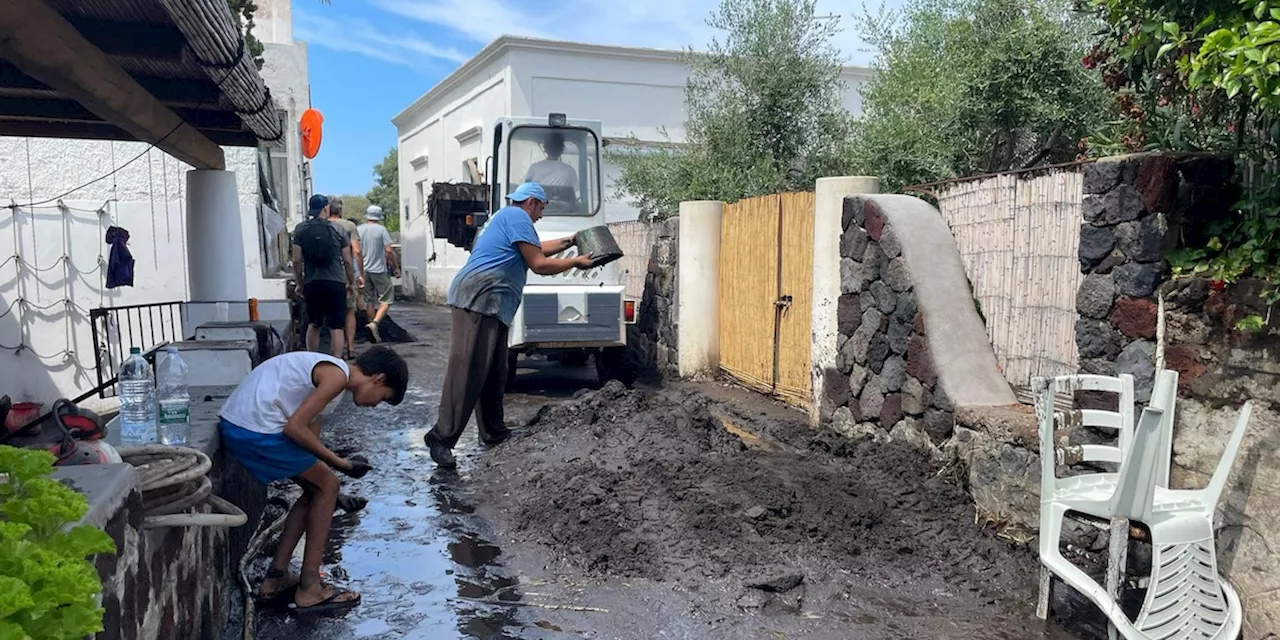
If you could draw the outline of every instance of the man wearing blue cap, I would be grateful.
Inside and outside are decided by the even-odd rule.
[[[591,255],[562,259],[549,257],[573,247],[573,237],[542,242],[533,226],[541,218],[548,199],[542,187],[534,182],[525,182],[506,197],[512,203],[498,211],[480,231],[467,262],[451,282],[447,299],[452,315],[450,351],[437,422],[425,437],[432,459],[443,469],[457,466],[452,452],[474,409],[482,443],[495,446],[511,435],[504,423],[502,402],[508,373],[508,329],[520,304],[528,271],[543,275],[555,275],[573,268],[588,269],[592,264]]]

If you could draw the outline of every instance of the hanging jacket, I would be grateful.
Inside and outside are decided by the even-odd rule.
[[[112,289],[122,286],[134,286],[134,266],[135,262],[127,245],[129,237],[129,232],[123,228],[112,226],[106,232],[106,242],[111,245],[106,277],[106,288]]]

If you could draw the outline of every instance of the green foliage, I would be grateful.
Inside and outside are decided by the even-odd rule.
[[[1088,48],[1089,21],[1067,10],[1060,0],[909,0],[900,12],[867,13],[858,22],[859,33],[875,53],[874,74],[862,91],[864,114],[853,130],[858,172],[880,176],[886,192],[911,184],[1074,160],[1080,150],[1080,142],[1108,113],[1107,95],[1097,74],[1083,68],[1079,60]]]
[[[256,37],[253,32],[256,25],[254,15],[258,8],[254,0],[227,0],[233,18],[236,24],[242,31],[245,42],[245,52],[249,54],[257,69],[261,70],[264,63],[263,54],[266,48]]]
[[[1280,146],[1280,3],[1269,0],[1216,0],[1181,2],[1174,0],[1091,0],[1087,2],[1108,25],[1085,63],[1100,67],[1125,116],[1100,137],[1106,151],[1149,149],[1200,150],[1234,155],[1245,194],[1230,214],[1211,223],[1204,246],[1186,246],[1167,257],[1176,274],[1202,275],[1227,283],[1246,277],[1262,278],[1272,285],[1264,294],[1269,304],[1280,298],[1280,175],[1275,170]]]
[[[852,119],[843,106],[842,65],[840,55],[829,41],[839,28],[838,20],[816,15],[816,0],[723,0],[707,23],[724,34],[712,40],[706,53],[687,52],[684,59],[692,71],[685,90],[686,114],[685,145],[646,145],[637,140],[611,148],[605,155],[622,170],[615,188],[635,202],[645,218],[660,218],[675,214],[681,201],[709,199],[728,201],[776,192],[812,189],[816,177],[846,174],[850,166],[849,133]]]
[[[103,531],[88,525],[69,527],[87,512],[88,504],[83,496],[46,476],[52,471],[53,456],[46,452],[0,446],[0,637],[27,640],[78,640],[102,630],[103,610],[97,602],[102,587],[96,569],[86,558],[99,553],[116,553],[114,543]]]
[[[383,209],[385,216],[384,224],[390,232],[399,232],[402,213],[399,206],[399,177],[398,148],[394,147],[388,153],[383,160],[373,167],[374,185],[366,195],[368,202],[377,205]]]

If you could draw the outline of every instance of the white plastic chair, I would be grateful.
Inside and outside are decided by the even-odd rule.
[[[1056,472],[1063,449],[1057,446],[1056,431],[1058,424],[1108,429],[1116,431],[1116,443],[1112,445],[1095,444],[1073,447],[1081,462],[1122,464],[1130,451],[1133,439],[1134,385],[1132,376],[1127,374],[1114,377],[1082,374],[1055,377],[1051,379],[1037,378],[1032,382],[1039,429],[1042,465],[1041,490],[1040,557],[1062,558],[1058,546],[1065,516],[1068,511],[1077,511],[1102,519],[1110,519],[1110,508],[1104,503],[1114,494],[1119,472],[1084,473],[1059,479]],[[1062,413],[1055,412],[1054,398],[1059,392],[1074,396],[1076,391],[1095,391],[1116,394],[1117,411],[1083,409]],[[1128,523],[1111,519],[1111,553],[1106,581],[1108,592],[1118,595],[1127,549]],[[1037,615],[1042,619],[1047,618],[1052,578],[1049,564],[1041,563]],[[1159,398],[1167,395],[1160,389]]]
[[[1175,490],[1167,488],[1172,440],[1171,420],[1161,404],[1171,403],[1176,393],[1176,376],[1163,371],[1153,392],[1153,404],[1143,411],[1130,451],[1123,461],[1110,496],[1100,499],[1042,500],[1042,522],[1041,539],[1041,564],[1097,605],[1110,621],[1112,630],[1128,640],[1202,638],[1214,640],[1234,640],[1239,634],[1243,617],[1238,595],[1217,573],[1213,523],[1215,508],[1228,479],[1251,414],[1251,403],[1246,402],[1209,485],[1199,490]],[[1114,589],[1102,586],[1061,556],[1057,547],[1065,512],[1073,510],[1126,522],[1129,518],[1148,524],[1153,549],[1152,568],[1145,601],[1136,618],[1131,622],[1119,606]],[[1041,443],[1052,447],[1052,417],[1048,421],[1047,438],[1040,398],[1052,399],[1051,385],[1037,379],[1037,410],[1041,417]],[[1047,616],[1047,595],[1042,584],[1042,617]]]

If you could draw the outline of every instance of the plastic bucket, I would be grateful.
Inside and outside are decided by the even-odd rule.
[[[580,254],[585,255],[591,255],[595,257],[592,263],[593,268],[607,264],[623,257],[623,253],[607,226],[601,225],[579,231],[574,238]]]

